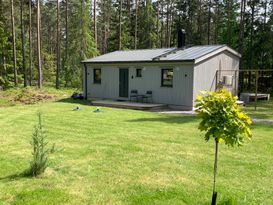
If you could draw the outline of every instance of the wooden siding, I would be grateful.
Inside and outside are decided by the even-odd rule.
[[[170,65],[161,67],[157,66],[147,65],[142,67],[142,77],[137,79],[136,74],[136,68],[139,68],[139,66],[133,66],[127,67],[129,70],[129,92],[133,89],[137,89],[140,94],[145,94],[147,90],[153,90],[153,102],[156,103],[175,105],[183,107],[185,109],[190,109],[192,108],[193,72],[192,65],[170,66]],[[102,79],[101,84],[93,84],[93,70],[92,66],[88,66],[88,75],[87,77],[88,81],[87,83],[88,87],[87,98],[118,99],[122,99],[119,96],[119,67],[115,66],[105,66],[101,67],[102,71]],[[173,68],[174,74],[173,87],[161,87],[161,68]],[[127,68],[123,66],[122,68]]]
[[[225,75],[234,75],[233,86],[228,88],[235,94],[237,94],[238,84],[238,76],[235,75],[235,72],[228,72],[223,70],[239,70],[239,57],[227,51],[224,51],[199,62],[194,65],[191,63],[180,63],[168,64],[164,63],[148,64],[135,64],[131,63],[120,65],[115,64],[111,65],[101,65],[103,66],[87,64],[87,98],[116,99],[123,99],[119,97],[119,68],[129,68],[129,91],[136,88],[140,94],[145,94],[147,90],[153,90],[153,102],[156,103],[172,105],[182,109],[191,109],[194,105],[194,101],[201,90],[214,91],[216,87],[216,81],[220,79]],[[174,74],[173,87],[161,87],[161,69],[165,68],[173,68]],[[102,79],[101,84],[93,84],[93,68],[102,68]],[[142,74],[141,78],[136,78],[136,68],[143,68]],[[216,70],[221,70],[218,75],[216,79]]]
[[[210,91],[214,91],[216,88],[216,84],[217,78],[221,80],[224,75],[230,75],[234,76],[234,80],[233,85],[232,87],[228,88],[233,94],[237,94],[238,82],[238,76],[235,76],[235,72],[230,71],[228,72],[223,70],[238,70],[239,68],[239,57],[236,56],[227,51],[218,54],[195,65],[194,70],[193,96],[193,101],[194,101],[201,90]],[[218,76],[216,78],[216,70],[222,70],[222,72],[220,71],[219,72]]]

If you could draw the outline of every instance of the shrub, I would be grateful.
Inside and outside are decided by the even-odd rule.
[[[212,204],[215,204],[217,195],[216,188],[216,175],[217,171],[218,151],[218,146],[219,142],[223,142],[230,146],[238,145],[238,146],[242,145],[244,139],[244,135],[249,140],[252,136],[249,126],[250,126],[251,122],[250,118],[242,111],[240,106],[236,104],[237,97],[233,97],[231,93],[227,90],[219,90],[214,92],[203,92],[203,95],[199,95],[196,101],[197,103],[195,107],[198,114],[202,119],[199,125],[199,129],[202,131],[206,131],[205,140],[207,141],[211,138],[213,138],[215,142],[215,151],[214,174],[214,178],[213,193]]]
[[[42,116],[40,112],[38,114],[38,122],[36,126],[34,127],[34,131],[32,136],[32,140],[31,144],[33,149],[32,155],[33,159],[30,163],[30,167],[26,174],[26,175],[31,176],[37,176],[43,173],[47,167],[48,165],[48,156],[50,152],[55,147],[53,146],[51,150],[46,147],[48,143],[46,140],[46,136],[43,128],[42,121]]]
[[[25,88],[20,89],[14,98],[15,103],[16,102],[19,102],[25,104],[34,104],[36,103],[55,99],[56,96],[52,94],[45,93],[43,92],[37,91],[29,87]]]

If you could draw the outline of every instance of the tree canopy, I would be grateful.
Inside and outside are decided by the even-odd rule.
[[[181,0],[72,0],[13,0],[14,12],[16,64],[13,63],[13,51],[11,5],[10,0],[0,0],[0,74],[2,81],[9,85],[14,79],[14,66],[18,74],[18,81],[22,83],[24,71],[27,72],[28,83],[33,76],[33,82],[37,82],[38,74],[37,69],[38,63],[36,42],[37,22],[36,18],[37,2],[40,2],[41,16],[40,34],[41,38],[41,58],[43,81],[54,83],[58,64],[60,69],[60,86],[68,86],[81,87],[81,68],[80,61],[87,58],[117,50],[173,47],[177,46],[177,37],[178,29],[184,29],[186,33],[186,45],[225,44],[242,53],[241,69],[273,69],[273,6],[272,1],[264,0],[259,1],[253,0],[248,1],[244,0],[195,0],[191,1]],[[57,1],[60,5],[58,19],[57,16]],[[20,18],[20,10],[22,10],[22,22]],[[24,32],[21,36],[21,28],[24,28]],[[60,35],[56,35],[58,27]],[[60,49],[60,55],[58,55],[57,49]],[[21,44],[25,43],[24,50]],[[31,59],[25,61],[21,58]],[[24,62],[26,66],[26,70],[24,70]],[[32,38],[28,37],[32,34]]]

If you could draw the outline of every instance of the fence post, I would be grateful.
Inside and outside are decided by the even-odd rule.
[[[234,79],[235,83],[235,89],[234,93],[237,97],[238,96],[237,87],[237,70],[235,70],[235,76],[234,77],[235,81]]]
[[[218,71],[220,70],[216,70],[216,77],[215,90],[216,92],[218,89]]]

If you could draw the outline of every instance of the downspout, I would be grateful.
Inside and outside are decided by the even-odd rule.
[[[87,67],[85,61],[83,64],[85,69],[84,76],[85,81],[84,90],[85,96],[84,96],[86,100],[87,98]]]

